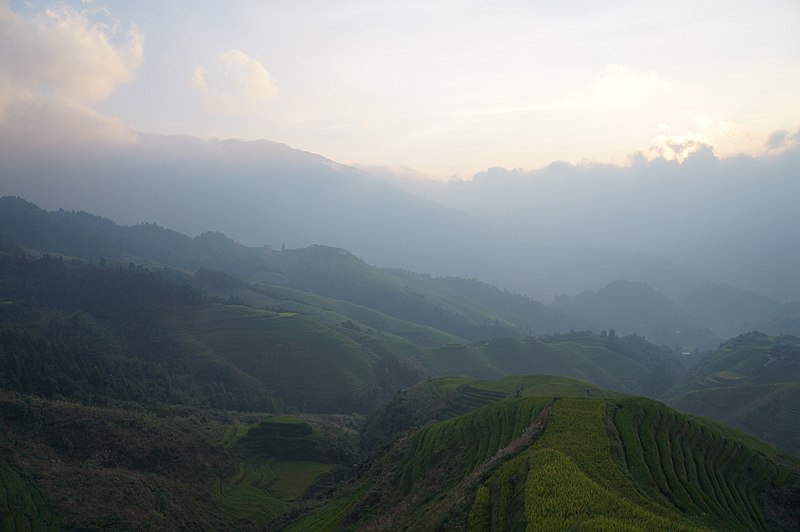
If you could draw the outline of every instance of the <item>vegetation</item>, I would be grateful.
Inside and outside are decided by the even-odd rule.
[[[286,287],[348,304],[329,306],[371,316],[373,323],[368,327],[380,327],[380,322],[397,320],[431,329],[472,340],[496,336],[517,336],[522,331],[539,334],[566,330],[571,322],[559,313],[525,297],[504,292],[480,282],[460,279],[438,278],[402,271],[371,267],[344,250],[322,246],[278,252],[267,248],[248,248],[218,233],[207,233],[193,238],[148,223],[131,227],[119,226],[109,220],[82,212],[45,211],[19,198],[0,198],[0,224],[9,240],[30,248],[65,256],[151,264],[191,271],[204,270],[220,271],[256,285],[257,291],[264,287]],[[240,283],[217,289],[230,294],[243,291]],[[260,299],[252,290],[246,290],[249,298]],[[422,332],[413,327],[408,333],[415,334]],[[402,330],[399,323],[394,323],[394,330]],[[273,290],[266,297],[277,295]]]
[[[343,250],[318,246],[292,251],[245,247],[216,232],[190,238],[154,225],[123,227],[86,213],[46,212],[19,199],[2,198],[0,206],[0,306],[0,529],[217,529],[376,530],[419,529],[750,530],[799,528],[800,474],[796,460],[741,432],[631,395],[659,396],[686,410],[722,419],[797,454],[800,417],[800,339],[752,333],[730,340],[687,373],[680,356],[637,335],[568,330],[575,321],[532,300],[473,280],[434,277],[370,266]],[[622,283],[600,294],[608,299],[632,289],[645,309],[661,309],[655,316],[677,316],[675,306],[640,286]],[[597,299],[590,294],[559,302],[563,308],[593,308]]]
[[[21,478],[17,473],[4,463],[0,462],[0,530],[59,530],[59,521],[52,513],[39,491]]]
[[[707,416],[740,428],[756,436],[781,447],[800,457],[800,433],[796,430],[800,423],[800,339],[789,336],[772,337],[759,333],[750,333],[727,341],[711,354],[689,374],[683,382],[663,395],[664,400],[682,410]]]
[[[594,530],[700,530],[704,529],[755,530],[797,526],[797,509],[776,513],[777,501],[799,496],[798,464],[776,450],[741,433],[710,422],[686,416],[655,402],[641,398],[567,397],[534,396],[502,400],[474,411],[408,432],[372,461],[359,478],[336,492],[330,502],[294,523],[290,530],[318,526],[322,529],[394,530],[398,529],[549,530],[579,529]],[[577,390],[578,383],[565,381],[567,393]],[[452,390],[455,382],[445,381],[439,389]]]
[[[3,531],[61,527],[67,529],[189,529],[206,530],[259,528],[288,511],[319,476],[341,466],[327,459],[338,456],[348,463],[352,460],[345,445],[331,446],[324,455],[298,460],[269,455],[264,449],[254,453],[246,442],[251,431],[277,425],[268,415],[168,407],[156,415],[132,409],[94,407],[0,392],[0,452],[7,460],[1,465],[3,502]],[[347,421],[334,418],[299,421],[317,441],[335,441],[330,432],[344,433]],[[14,520],[15,526],[6,526],[8,520]]]
[[[273,411],[281,407],[312,412],[341,412],[362,411],[376,399],[390,397],[395,390],[418,381],[420,372],[396,357],[394,347],[381,348],[380,341],[294,313],[259,310],[239,305],[216,303],[190,286],[177,284],[161,274],[141,267],[89,264],[44,256],[38,259],[0,256],[0,296],[6,302],[0,306],[3,324],[0,328],[0,383],[6,389],[52,397],[65,397],[102,404],[109,402],[174,403],[221,408]],[[313,364],[315,372],[306,371]]]

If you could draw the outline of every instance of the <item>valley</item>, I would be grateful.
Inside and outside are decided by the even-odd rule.
[[[47,212],[17,198],[0,199],[5,231],[0,266],[2,461],[4,529],[137,529],[144,528],[338,530],[567,528],[596,529],[784,529],[797,522],[800,470],[797,439],[798,337],[749,332],[708,348],[714,342],[681,344],[687,336],[657,336],[658,326],[689,330],[698,311],[640,284],[623,282],[547,305],[478,281],[374,267],[343,250],[321,246],[277,251],[242,246],[218,233],[191,238],[154,226],[125,227],[84,213]],[[747,319],[774,324],[782,306],[770,303]],[[709,328],[692,338],[714,338]],[[723,287],[716,292],[752,297]],[[745,432],[688,413],[719,420]]]

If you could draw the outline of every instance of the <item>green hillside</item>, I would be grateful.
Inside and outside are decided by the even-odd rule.
[[[477,380],[466,377],[444,377],[428,380],[401,392],[380,409],[369,416],[363,432],[364,443],[367,448],[374,448],[390,440],[398,434],[414,427],[466,414],[480,408],[506,399],[533,396],[599,397],[616,398],[623,395],[599,388],[585,382],[563,377],[547,375],[513,375],[494,380]]]
[[[799,510],[790,502],[798,498],[798,465],[776,450],[738,432],[710,422],[686,416],[648,399],[626,398],[530,396],[503,400],[467,414],[405,433],[392,446],[372,460],[358,479],[340,488],[328,502],[291,525],[288,530],[396,530],[400,529],[511,530],[642,530],[754,530],[795,527]],[[448,380],[441,389],[451,389],[455,383]]]
[[[298,313],[314,317],[328,323],[338,325],[349,321],[365,329],[405,339],[414,344],[425,347],[434,347],[462,339],[456,336],[419,323],[398,319],[373,309],[344,300],[336,299],[284,286],[260,284],[242,281],[221,272],[215,272],[199,269],[190,280],[193,285],[225,300],[238,302],[256,308],[267,308]]]
[[[370,357],[374,355],[345,335],[320,322],[295,314],[277,314],[234,305],[210,305],[170,315],[165,332],[196,356],[205,356],[222,359],[272,393],[285,404],[304,412],[339,411],[337,412],[362,411],[364,401],[385,395],[380,386],[375,366]]]
[[[152,407],[160,403],[266,411],[287,410],[311,412],[366,412],[401,388],[416,383],[422,374],[409,360],[415,351],[396,339],[380,337],[294,313],[260,310],[240,305],[216,303],[206,295],[142,267],[87,264],[48,257],[33,260],[22,257],[0,256],[0,350],[0,384],[4,389],[100,404],[132,401]]]
[[[353,427],[358,421],[340,417],[304,418],[167,407],[155,414],[138,411],[84,406],[74,403],[38,399],[0,391],[0,451],[6,462],[0,463],[0,521],[3,531],[57,529],[104,530],[202,530],[259,529],[291,510],[317,478],[353,461],[356,438]]]
[[[617,335],[623,323],[665,334],[666,341],[692,330],[680,308],[645,285],[624,282],[559,302],[574,317],[482,282],[373,267],[342,249],[320,246],[291,250],[245,247],[217,232],[190,237],[150,224],[126,227],[86,213],[44,211],[18,198],[0,198],[0,530],[62,529],[523,530],[751,530],[800,528],[800,473],[796,460],[744,433],[637,396],[663,398],[679,409],[727,422],[798,455],[800,446],[800,338],[753,333],[730,340],[687,372],[682,355],[637,335]],[[698,292],[691,299],[707,318],[714,308]],[[694,339],[710,339],[698,328]],[[604,331],[573,331],[580,326]]]
[[[447,334],[474,340],[498,336],[518,336],[522,334],[545,334],[569,329],[572,322],[556,311],[526,297],[502,291],[490,285],[472,280],[449,278],[439,278],[398,270],[381,269],[371,266],[344,250],[324,246],[278,251],[265,247],[246,247],[219,233],[206,233],[194,238],[151,224],[120,226],[109,220],[82,212],[46,211],[20,198],[0,197],[0,236],[23,247],[43,252],[95,260],[101,259],[173,268],[193,272],[203,269],[223,272],[262,288],[289,287],[307,295],[311,293],[340,303],[324,306],[366,326],[392,331],[396,334],[404,329],[401,322],[416,324],[428,329],[398,334],[416,341],[436,329]],[[272,290],[267,296],[279,301],[291,301],[297,297],[284,297]],[[241,295],[241,286],[228,286],[228,294]]]
[[[184,284],[194,277],[173,272],[99,261],[96,265],[46,255],[34,260],[14,254],[0,256],[0,313],[3,317],[0,344],[7,353],[0,361],[0,383],[7,389],[53,397],[67,397],[91,402],[122,401],[176,403],[210,407],[274,411],[284,409],[308,412],[365,412],[426,375],[464,375],[486,379],[521,373],[554,374],[580,378],[614,390],[655,396],[665,390],[678,370],[669,354],[640,338],[574,333],[521,340],[507,338],[469,344],[447,333],[390,317],[364,307],[282,287],[260,288],[221,274],[200,271],[200,286],[232,287],[244,297],[219,298]],[[349,318],[355,316],[377,327],[372,328]],[[408,338],[418,338],[426,344],[416,344]]]
[[[754,332],[727,341],[690,372],[685,381],[664,394],[663,399],[678,409],[710,417],[737,427],[769,442],[779,446],[796,455],[800,455],[800,350],[800,338],[789,336],[774,337]]]
[[[559,375],[588,381],[599,386],[617,391],[655,397],[667,390],[684,370],[668,348],[660,348],[635,335],[625,337],[587,332],[573,332],[525,339],[501,338],[469,344],[451,343],[436,349],[427,350],[419,354],[422,363],[433,375],[463,375],[475,378],[489,379],[518,374],[532,374]]]

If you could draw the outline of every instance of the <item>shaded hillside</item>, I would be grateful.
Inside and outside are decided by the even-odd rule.
[[[91,402],[130,401],[149,404],[158,402],[253,410],[290,409],[313,412],[363,412],[427,375],[466,375],[485,378],[531,372],[576,377],[619,391],[652,395],[662,393],[680,369],[670,354],[638,337],[621,338],[582,333],[516,340],[508,337],[471,345],[455,341],[431,349],[351,322],[325,322],[281,307],[253,308],[234,301],[218,302],[196,290],[141,267],[87,264],[46,257],[34,260],[6,255],[0,258],[0,311],[5,319],[0,334],[3,349],[1,383],[7,389],[53,397],[67,397]]]
[[[321,412],[360,412],[420,378],[420,371],[395,357],[395,347],[380,347],[381,340],[366,334],[358,336],[348,329],[294,313],[262,310],[215,302],[187,285],[175,284],[157,273],[139,267],[95,266],[45,257],[35,260],[18,257],[0,257],[0,315],[4,316],[0,334],[2,351],[0,381],[5,389],[54,397],[66,397],[94,402],[131,401],[147,404],[159,402],[254,410],[297,409]]]
[[[480,352],[506,375],[535,373],[565,376],[587,381],[604,388],[639,395],[654,397],[665,391],[684,370],[669,349],[656,346],[642,337],[635,335],[619,337],[614,334],[592,334],[583,331],[535,338],[527,338],[521,342],[510,339],[496,339],[480,346]]]
[[[364,444],[368,449],[372,449],[391,440],[400,433],[412,428],[466,414],[477,409],[506,399],[527,396],[545,396],[554,395],[574,397],[600,397],[617,398],[623,395],[599,388],[584,381],[549,375],[515,375],[493,380],[477,380],[466,377],[443,377],[427,380],[397,394],[394,398],[368,417],[363,434]]]
[[[713,349],[719,344],[720,338],[705,327],[702,321],[696,321],[687,316],[677,304],[646,284],[626,281],[616,281],[595,292],[587,291],[575,296],[558,296],[553,306],[560,311],[582,321],[585,327],[595,330],[612,328],[622,334],[638,333],[657,343],[684,348],[690,351],[696,349],[703,351]]]
[[[722,338],[727,338],[755,330],[760,330],[761,326],[777,319],[785,313],[786,309],[774,301],[764,296],[726,284],[709,284],[677,297],[674,300],[685,313],[698,323],[702,323]]]
[[[611,390],[655,397],[667,390],[682,374],[684,370],[679,361],[668,348],[661,348],[636,335],[624,337],[586,332],[574,332],[519,340],[511,338],[496,338],[490,341],[467,344],[454,343],[419,353],[422,365],[435,375],[462,375],[482,379],[494,379],[509,375],[533,373],[577,378]]]
[[[558,312],[528,298],[502,291],[478,281],[435,278],[403,271],[382,269],[371,266],[342,249],[318,246],[278,252],[267,247],[255,248],[243,246],[219,233],[206,233],[193,238],[150,224],[125,227],[91,214],[61,211],[47,212],[20,198],[0,198],[0,225],[8,238],[26,247],[47,252],[98,260],[102,258],[119,261],[152,264],[192,271],[201,269],[223,271],[230,275],[264,286],[283,286],[368,308],[395,319],[435,328],[467,339],[482,339],[498,335],[541,334],[570,329],[570,321]]]
[[[4,461],[0,463],[0,517],[3,530],[77,529],[82,530],[202,530],[261,529],[289,510],[317,478],[352,461],[355,438],[350,419],[315,419],[203,410],[163,408],[157,415],[132,410],[91,407],[0,392],[0,448]]]
[[[290,525],[288,530],[392,530],[405,529],[500,530],[519,529],[561,530],[565,529],[744,530],[791,529],[798,525],[799,465],[748,436],[707,421],[686,416],[648,399],[624,398],[534,396],[504,400],[472,412],[408,432],[368,463],[358,478],[334,491],[323,505]]]
[[[795,302],[784,305],[783,315],[761,326],[759,330],[771,335],[778,335],[787,334],[795,336],[800,336],[800,302]]]
[[[753,332],[727,341],[690,372],[685,381],[664,394],[663,399],[681,410],[710,417],[742,429],[764,440],[779,446],[796,455],[800,454],[800,349],[800,338],[788,336],[771,337],[757,332]]]

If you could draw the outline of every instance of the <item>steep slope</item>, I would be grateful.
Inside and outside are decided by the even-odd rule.
[[[288,530],[390,530],[405,529],[506,530],[620,529],[677,530],[759,530],[796,527],[799,515],[795,503],[800,492],[798,463],[746,435],[704,420],[686,416],[648,399],[624,398],[531,396],[501,401],[465,415],[407,432],[370,462],[356,480],[338,489],[324,505],[292,524]]]
[[[727,341],[690,372],[685,381],[664,394],[662,398],[677,409],[710,417],[737,427],[778,446],[797,456],[800,452],[800,434],[797,429],[800,425],[800,338],[789,336],[771,337],[760,333],[752,332]]]

